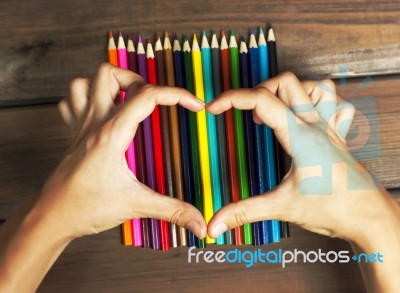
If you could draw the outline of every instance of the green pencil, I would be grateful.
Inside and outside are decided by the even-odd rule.
[[[245,140],[244,127],[243,114],[241,110],[234,109],[234,118],[235,128],[236,144],[237,156],[238,168],[239,182],[241,200],[249,197],[249,184],[247,168]],[[229,51],[231,70],[231,86],[234,90],[240,88],[240,79],[239,56],[239,51],[234,33],[231,31],[229,46]],[[244,244],[253,244],[252,229],[251,224],[243,224],[243,238]]]

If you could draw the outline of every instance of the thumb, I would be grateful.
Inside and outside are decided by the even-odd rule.
[[[190,204],[180,200],[164,195],[160,194],[140,183],[140,192],[135,193],[134,212],[134,217],[147,218],[153,218],[163,220],[174,223],[181,227],[188,229],[201,239],[206,236],[207,226],[203,216],[200,211]]]
[[[285,196],[282,192],[280,187],[267,193],[248,198],[225,206],[221,209],[213,216],[208,225],[208,235],[214,239],[227,230],[243,225],[243,224],[272,219],[283,220],[286,207]]]

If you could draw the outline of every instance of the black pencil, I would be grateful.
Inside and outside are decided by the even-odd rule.
[[[270,27],[268,31],[267,42],[269,56],[270,76],[273,77],[277,75],[278,73],[277,59],[277,55],[276,42],[272,27]],[[283,160],[284,151],[277,140],[276,143],[276,150],[278,162],[278,177],[280,182],[284,175],[283,168],[282,164]],[[281,232],[281,238],[289,238],[289,227],[287,222],[282,222],[281,220],[280,224]]]

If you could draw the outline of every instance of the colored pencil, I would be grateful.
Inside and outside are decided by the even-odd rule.
[[[221,186],[219,162],[219,149],[217,133],[216,116],[206,112],[207,127],[208,143],[212,191],[213,213],[216,213],[222,206],[222,199]],[[203,32],[201,46],[201,54],[202,62],[203,78],[205,101],[207,103],[211,102],[214,98],[213,83],[213,75],[211,61],[211,52],[205,31]],[[215,239],[217,244],[225,244],[224,235],[221,235]]]
[[[153,136],[152,131],[151,118],[147,116],[143,121],[144,146],[146,151],[145,158],[147,182],[146,181],[147,186],[154,190],[157,189],[156,185],[153,146]],[[144,47],[141,36],[139,36],[138,41],[137,50],[138,72],[146,83],[148,81],[147,62]],[[161,249],[160,228],[160,224],[158,219],[150,219],[151,231],[151,247],[154,249]]]
[[[135,145],[135,154],[137,169],[137,175],[136,173],[137,178],[141,183],[146,184],[147,180],[146,175],[146,169],[144,143],[143,125],[144,124],[140,123],[136,132],[135,139],[134,137]],[[144,217],[141,221],[141,227],[142,235],[143,247],[147,248],[151,247],[151,231],[150,220]]]
[[[271,128],[265,125],[263,126],[266,160],[264,165],[267,185],[267,189],[264,191],[268,191],[274,188],[277,184],[277,175],[276,152],[276,140],[273,132]],[[269,72],[268,49],[264,33],[262,28],[260,26],[259,33],[259,38],[258,45],[260,49],[260,78],[262,81],[269,79]],[[279,221],[275,220],[268,220],[262,222],[263,230],[268,229],[268,237],[263,237],[263,244],[266,244],[280,241],[280,226]]]
[[[276,42],[272,27],[268,29],[267,43],[269,56],[270,74],[272,78],[278,74],[277,57]],[[283,157],[284,151],[278,142],[276,140],[276,149],[278,161],[277,165],[278,173],[278,179],[281,181],[284,175],[283,170],[281,170],[281,165],[278,163],[283,161]],[[289,228],[287,222],[280,222],[280,232],[282,238],[289,238]]]
[[[204,109],[196,113],[197,123],[197,129],[199,148],[199,154],[201,170],[201,175],[203,194],[203,199],[204,217],[207,224],[212,217],[213,213],[212,189],[211,185],[210,162],[207,128],[206,110]],[[193,74],[194,78],[195,92],[196,96],[203,101],[205,101],[204,87],[203,78],[201,53],[196,34],[193,35],[192,52]],[[206,235],[206,244],[215,243],[215,240]]]
[[[263,162],[265,161],[264,148],[264,142],[262,126],[254,123],[253,126],[254,132],[254,138],[255,146],[254,151],[255,157],[256,177],[257,187],[256,194],[262,194],[264,189],[266,189],[264,179],[265,178],[264,173]],[[250,35],[249,45],[250,83],[250,87],[254,87],[260,82],[259,75],[259,49],[255,37],[253,30]],[[262,228],[262,222],[257,222],[252,224],[259,227],[259,229],[256,227],[257,237],[260,241],[260,243],[254,243],[257,245],[263,244],[262,240],[264,235]],[[264,233],[268,233],[267,229]]]
[[[168,196],[174,197],[173,179],[172,165],[171,152],[170,135],[168,119],[168,110],[166,106],[159,106],[160,115],[161,123],[161,132],[163,144],[162,144],[164,159],[164,164],[165,176],[167,191]],[[156,63],[157,79],[158,85],[164,86],[166,85],[165,72],[164,59],[164,55],[160,37],[156,37],[155,50],[155,59]],[[175,223],[169,223],[170,231],[170,242],[172,247],[178,247],[177,228]]]
[[[244,117],[245,139],[246,147],[247,151],[246,154],[247,168],[249,180],[249,191],[251,197],[257,195],[257,187],[256,168],[255,155],[254,126],[252,110],[243,110]],[[250,88],[249,73],[249,56],[247,46],[243,36],[240,43],[240,70],[241,84],[242,88]],[[261,226],[260,222],[256,222],[252,224],[253,240],[255,245],[261,245]]]
[[[156,181],[156,190],[161,194],[166,195],[166,190],[165,183],[163,158],[162,141],[160,119],[159,111],[159,107],[157,104],[151,116],[151,120],[153,140],[153,145],[154,161],[156,173],[155,175]],[[146,53],[147,61],[148,83],[153,85],[157,85],[156,67],[155,62],[155,58],[153,48],[150,40],[148,40]],[[161,220],[160,223],[160,231],[161,249],[165,251],[170,249],[170,244],[169,227],[168,222]]]
[[[231,201],[236,202],[240,200],[240,189],[238,183],[238,173],[237,164],[235,139],[234,118],[233,109],[230,109],[225,112],[225,121],[227,142],[227,146],[228,162],[230,179]],[[230,75],[230,70],[229,53],[228,46],[224,32],[222,32],[221,45],[220,44],[222,83],[223,90],[228,90],[231,88]],[[243,238],[242,227],[238,227],[234,229],[234,233],[235,245],[243,245]]]
[[[175,196],[180,200],[184,201],[184,196],[182,170],[182,165],[180,149],[179,127],[177,106],[175,105],[168,108],[170,132],[170,136],[172,145],[172,163],[173,176],[174,188]],[[169,37],[166,31],[164,41],[164,57],[167,86],[175,86],[174,68],[173,59],[173,55],[172,48]],[[178,229],[178,244],[181,246],[187,246],[186,228],[180,227]]]
[[[217,129],[218,141],[219,163],[220,171],[221,189],[222,201],[224,206],[230,203],[230,193],[228,163],[227,159],[226,146],[225,118],[222,113],[221,114],[216,116]],[[215,32],[212,36],[211,47],[211,56],[213,75],[213,87],[214,97],[218,96],[222,92],[221,79],[220,52],[218,41]],[[224,233],[224,239],[226,244],[234,244],[233,235],[232,230],[229,230]]]
[[[241,110],[235,109],[233,110],[234,116],[235,130],[236,154],[238,166],[239,185],[240,189],[240,195],[241,199],[245,199],[249,197],[249,192],[248,175],[246,157],[245,137],[244,130],[243,114]],[[239,51],[234,33],[231,30],[229,45],[229,51],[231,70],[231,85],[232,89],[237,89],[241,87],[240,82]],[[252,228],[250,223],[243,224],[243,240],[244,244],[253,244],[252,235]]]
[[[129,36],[127,45],[128,61],[128,69],[134,72],[137,72],[137,56],[133,41],[131,36]],[[135,218],[132,220],[133,238],[133,245],[136,246],[141,246],[143,245],[142,232],[142,226],[141,219],[139,218]],[[135,157],[135,150],[132,155]],[[134,144],[135,139],[132,143]],[[137,174],[137,170],[136,173],[134,174]],[[136,157],[135,160],[136,162]]]
[[[133,40],[131,35],[130,37],[129,35],[127,44],[128,62],[128,68],[132,71],[137,73],[137,54],[134,45]]]
[[[194,204],[194,198],[193,181],[191,169],[191,160],[189,134],[189,123],[188,110],[178,105],[179,131],[182,163],[182,167],[184,182],[184,187],[185,201]],[[175,83],[177,87],[185,88],[185,78],[183,68],[183,56],[180,44],[178,39],[176,35],[174,35],[173,42],[173,53],[174,61],[175,79]],[[189,243],[189,247],[196,246],[196,242],[194,234],[189,230],[187,234]]]
[[[109,32],[108,53],[108,60],[110,64],[124,68],[126,57],[124,58],[123,54],[124,50],[122,48],[117,50],[113,36],[112,32]],[[122,225],[122,240],[124,245],[133,245],[133,233],[132,220],[126,220]],[[130,156],[132,148],[130,144],[125,154],[125,155],[129,169],[134,173],[136,172],[136,166],[134,160],[132,160]],[[118,45],[122,47],[121,43]],[[120,58],[117,57],[121,54]],[[123,38],[122,41],[123,43]]]
[[[204,213],[202,192],[202,188],[200,170],[199,148],[197,132],[197,128],[196,113],[192,112],[188,112],[189,124],[190,146],[191,155],[192,171],[194,194],[194,202],[196,207],[202,214]],[[191,50],[188,38],[184,35],[183,50],[183,57],[185,73],[186,89],[190,91],[193,95],[195,93],[193,76],[192,55]],[[205,239],[196,239],[196,246],[199,248],[205,248]]]

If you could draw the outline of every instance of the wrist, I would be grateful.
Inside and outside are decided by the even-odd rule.
[[[61,253],[70,242],[72,238],[66,236],[62,231],[62,227],[57,227],[44,211],[36,208],[34,202],[30,202],[19,210],[16,214],[7,219],[1,228],[1,237],[3,241],[0,245],[0,290],[11,292],[20,292],[31,291],[37,288],[44,276]]]

